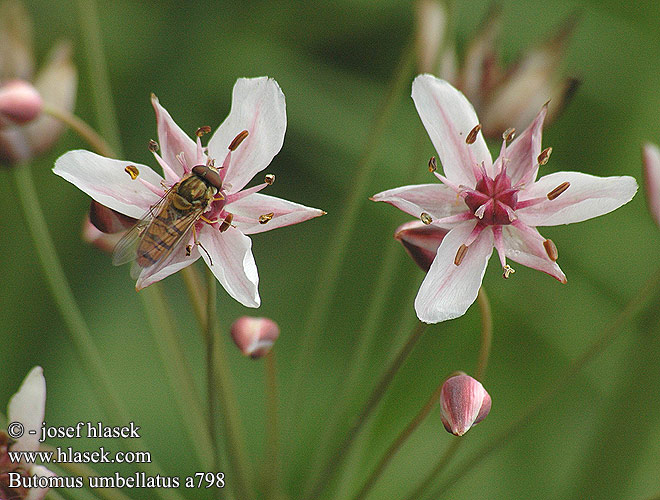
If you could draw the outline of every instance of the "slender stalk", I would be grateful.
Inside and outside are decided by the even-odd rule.
[[[401,447],[414,431],[423,421],[428,415],[440,398],[443,382],[440,382],[424,406],[407,426],[399,435],[381,458],[376,467],[366,481],[358,493],[353,500],[363,500],[371,489],[386,467]]]
[[[202,332],[205,332],[207,328],[206,323],[206,310],[204,300],[204,291],[199,274],[193,266],[189,266],[179,271],[182,277],[193,309],[193,311]]]
[[[381,400],[394,377],[426,329],[426,324],[419,322],[410,336],[381,378],[362,410],[353,423],[344,439],[331,458],[326,464],[318,480],[310,492],[304,497],[308,500],[316,499],[331,480],[341,464],[346,458],[352,444],[373,411]]]
[[[240,425],[240,415],[234,398],[229,396],[234,393],[230,383],[231,378],[227,364],[227,360],[217,328],[213,332],[213,353],[215,388],[216,396],[220,401],[220,405],[224,410],[222,419],[227,456],[231,470],[231,482],[237,497],[243,500],[249,500],[255,497],[250,487],[249,468],[244,447],[245,442]]]
[[[100,404],[111,421],[127,423],[131,420],[103,363],[100,354],[93,341],[88,327],[76,302],[57,255],[39,200],[29,167],[24,165],[13,169],[19,201],[25,216],[26,223],[45,277],[56,305],[65,323],[67,331],[89,381],[94,387]],[[146,472],[151,475],[164,474],[159,466],[153,462],[139,465]],[[163,498],[174,500],[181,500],[179,493],[173,490],[158,489],[157,494]],[[129,440],[127,444],[128,448],[136,452],[139,447],[143,451],[145,446]]]
[[[95,391],[99,396],[99,402],[104,408],[105,413],[115,422],[122,421],[121,415],[125,415],[126,411],[102,361],[100,354],[93,342],[91,334],[74,297],[63,270],[48,228],[39,200],[29,166],[23,165],[13,169],[16,190],[25,218],[26,223],[47,282],[56,305],[65,323],[68,332],[90,382],[95,386]]]
[[[156,283],[140,291],[139,295],[143,302],[155,343],[157,347],[171,387],[174,398],[178,406],[185,427],[201,466],[207,470],[213,470],[214,452],[211,436],[208,431],[206,414],[203,408],[190,367],[184,355],[184,350],[174,328],[175,324],[159,284]]]
[[[479,290],[477,300],[481,313],[481,341],[477,366],[475,373],[475,378],[479,380],[483,379],[488,362],[492,341],[492,336],[493,324],[490,303],[483,285]],[[451,444],[447,448],[436,465],[414,491],[405,498],[410,500],[416,500],[420,499],[423,493],[448,465],[461,446],[465,442],[465,438],[452,438]]]
[[[374,124],[369,133],[362,155],[355,168],[356,178],[340,216],[341,224],[337,225],[335,232],[329,240],[329,247],[319,274],[319,282],[324,285],[314,287],[314,293],[310,302],[309,315],[302,330],[307,333],[303,337],[295,365],[298,369],[294,378],[293,387],[300,388],[310,365],[308,360],[312,359],[322,333],[322,328],[327,318],[338,283],[339,271],[347,250],[350,236],[355,226],[360,206],[367,199],[369,183],[373,176],[375,165],[372,160],[393,110],[410,78],[414,62],[414,43],[410,42],[404,51],[383,103],[378,109]],[[297,390],[297,398],[294,402],[292,416],[298,415],[303,399],[303,391]]]
[[[457,482],[466,475],[466,473],[502,445],[511,441],[513,436],[520,433],[522,429],[530,423],[533,416],[575,378],[585,366],[606,349],[618,335],[624,324],[632,319],[654,295],[660,283],[660,267],[644,284],[618,315],[596,338],[592,344],[546,387],[544,391],[505,429],[498,434],[457,467],[453,474],[444,481],[428,498],[438,499]]]
[[[216,382],[218,377],[215,366],[216,355],[220,347],[214,344],[220,339],[214,332],[220,329],[217,322],[216,301],[209,307],[209,299],[216,296],[217,288],[214,277],[209,283],[216,291],[210,294],[206,290],[202,283],[198,272],[193,266],[189,266],[181,271],[193,310],[203,335],[203,339],[207,353],[207,389],[209,412],[208,427],[214,429],[211,434],[214,440],[215,462],[218,468],[224,463],[229,463],[230,459],[227,455],[226,449],[228,445],[223,448],[218,440],[218,433],[216,421],[219,408],[232,408],[227,413],[236,416],[237,412],[235,399],[231,398],[225,401],[225,393],[233,394],[233,390],[225,391],[220,391]],[[239,424],[234,432],[239,436],[243,436]],[[208,269],[207,280],[211,280],[212,274]],[[235,483],[231,480],[229,487],[235,489]],[[213,368],[209,369],[209,352]],[[207,309],[213,310],[207,314]],[[242,483],[239,480],[239,488]]]
[[[219,451],[219,447],[217,442],[218,436],[216,427],[215,418],[217,412],[215,378],[213,358],[215,337],[213,333],[216,328],[216,317],[217,309],[216,305],[217,287],[217,282],[215,277],[211,271],[207,268],[207,293],[205,329],[207,381],[208,430],[211,440],[214,456],[213,462],[210,470],[217,470],[220,462]]]
[[[63,123],[72,129],[82,138],[97,152],[102,156],[111,157],[116,156],[113,150],[103,138],[83,120],[67,111],[53,107],[45,103],[43,111],[50,115]]]
[[[477,300],[481,314],[481,342],[476,371],[475,372],[475,378],[480,381],[483,379],[490,355],[492,340],[493,323],[490,302],[483,286],[479,290]]]
[[[89,485],[89,477],[99,477],[102,475],[87,464],[70,462],[60,462],[56,465],[63,470],[70,473],[75,476],[82,477],[85,485]],[[106,500],[131,500],[131,498],[125,495],[121,490],[114,488],[96,488],[91,490],[99,497]],[[50,446],[45,446],[42,444],[40,448],[41,450],[56,453],[56,449]]]
[[[99,21],[97,4],[96,0],[77,0],[80,23],[86,51],[87,72],[94,85],[89,85],[96,110],[98,124],[101,135],[107,139],[113,149],[122,156],[121,140],[109,80],[108,68],[105,57],[102,41],[101,27]]]
[[[45,498],[47,499],[45,500],[67,500],[63,496],[59,494],[56,490],[50,489],[47,493]]]
[[[278,416],[277,372],[276,367],[276,361],[274,350],[271,349],[265,357],[266,371],[266,434],[267,438],[266,453],[266,470],[265,475],[267,498],[273,499],[277,497],[280,489],[279,483],[280,471],[279,453],[278,449],[279,441]]]
[[[389,289],[389,284],[398,255],[401,250],[395,242],[390,242],[386,247],[385,254],[381,261],[381,271],[373,288],[374,294],[363,325],[358,336],[357,344],[352,351],[352,357],[348,364],[348,373],[341,378],[339,391],[330,410],[330,415],[325,426],[319,445],[316,449],[311,463],[321,465],[328,456],[332,445],[341,425],[344,421],[342,417],[346,414],[353,400],[352,396],[362,371],[376,328],[384,310]],[[309,476],[306,484],[303,490],[307,490],[311,484],[318,480],[321,470],[318,466]]]

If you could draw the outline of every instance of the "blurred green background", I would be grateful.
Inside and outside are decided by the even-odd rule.
[[[126,160],[154,165],[146,143],[157,134],[149,96],[153,91],[184,131],[221,123],[229,110],[232,86],[238,77],[267,75],[276,79],[286,95],[288,123],[285,145],[267,171],[278,176],[268,193],[328,211],[326,217],[253,237],[253,249],[260,275],[261,309],[248,311],[219,288],[218,315],[224,332],[239,315],[265,315],[278,321],[282,332],[276,347],[280,384],[283,444],[282,479],[289,498],[298,498],[311,468],[317,466],[315,453],[359,337],[386,248],[395,244],[392,231],[408,218],[396,209],[364,199],[317,352],[302,361],[307,372],[302,385],[293,386],[301,361],[297,357],[314,289],[327,284],[319,271],[342,217],[365,143],[406,45],[414,35],[413,4],[389,0],[337,0],[333,2],[259,1],[111,1],[99,8],[99,19]],[[644,499],[660,493],[660,334],[657,294],[646,311],[625,325],[621,336],[522,429],[470,471],[442,499]],[[592,343],[658,266],[660,234],[646,211],[643,187],[632,202],[612,214],[576,225],[541,229],[543,235],[555,241],[568,282],[564,287],[546,275],[517,265],[515,277],[505,282],[494,261],[483,280],[491,298],[495,328],[491,362],[483,383],[494,401],[490,417],[467,434],[454,466],[515,420],[534,397]],[[660,2],[502,0],[502,52],[505,62],[514,61],[526,47],[545,38],[567,15],[581,16],[565,57],[563,74],[578,77],[583,83],[562,116],[544,132],[543,145],[553,147],[552,159],[543,171],[577,170],[596,175],[631,175],[641,182],[641,144],[647,140],[660,143]],[[39,195],[67,275],[107,367],[143,434],[139,445],[150,450],[168,474],[182,476],[198,470],[139,299],[127,268],[112,267],[108,256],[84,243],[79,236],[89,197],[49,171],[56,157],[70,149],[89,147],[68,131],[52,153],[33,164]],[[47,287],[16,198],[13,178],[7,170],[0,170],[0,271],[3,289],[0,310],[0,407],[4,406],[32,365],[43,365],[48,386],[46,421],[54,426],[104,418]],[[341,495],[326,498],[351,498],[393,438],[401,431],[440,381],[455,370],[474,371],[479,344],[480,316],[474,305],[464,317],[430,327],[400,372],[351,463]],[[407,183],[430,182],[425,162],[435,152],[424,134],[406,85],[379,141],[368,195]],[[411,302],[423,276],[402,250],[384,314],[369,353],[369,368],[354,391],[365,398],[389,358],[415,324]],[[76,113],[96,127],[92,93],[97,77],[89,71],[77,2],[30,0],[25,3],[34,18],[37,53],[41,60],[56,39],[72,38],[80,77]],[[423,477],[454,438],[444,431],[437,408],[396,457],[369,498],[400,499]],[[226,336],[226,347],[254,477],[261,478],[264,468],[264,363],[243,358]],[[180,276],[172,276],[163,283],[200,390],[204,394],[204,351]],[[455,2],[456,42],[460,50],[476,31],[491,1]],[[209,498],[207,491],[183,490],[186,498]],[[124,490],[132,498],[150,498],[148,491]],[[51,446],[79,446],[70,440],[50,440]],[[297,397],[305,404],[293,415]],[[407,174],[418,163],[414,178]]]

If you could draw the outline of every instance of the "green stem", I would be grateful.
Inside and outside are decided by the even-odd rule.
[[[475,378],[479,380],[483,378],[487,366],[491,348],[493,324],[490,303],[483,285],[479,290],[477,300],[481,313],[481,342],[477,366],[475,373]],[[421,498],[423,493],[441,473],[446,468],[465,440],[465,438],[454,438],[449,445],[434,468],[430,471],[422,482],[417,487],[413,492],[406,497],[411,500],[417,500]]]
[[[217,282],[215,277],[211,271],[207,268],[207,291],[206,314],[204,333],[206,346],[207,389],[208,420],[207,424],[214,455],[214,459],[210,470],[217,470],[220,464],[219,447],[217,442],[218,436],[216,426],[216,414],[217,412],[215,378],[213,358],[215,337],[213,332],[216,330],[216,317],[217,309],[216,305],[217,287]]]
[[[214,452],[212,444],[212,438],[208,432],[207,421],[191,371],[184,354],[184,350],[174,329],[174,322],[160,286],[156,283],[142,290],[138,294],[142,300],[153,335],[154,341],[157,347],[176,402],[188,435],[192,442],[194,451],[197,454],[200,466],[207,470],[213,470]]]
[[[490,302],[483,286],[479,290],[477,300],[481,314],[481,342],[476,371],[475,372],[475,378],[480,381],[483,379],[489,358],[492,344],[492,339],[493,323]]]
[[[59,494],[56,490],[50,489],[47,493],[45,497],[46,500],[67,500],[63,496]]]
[[[74,476],[82,477],[85,485],[89,485],[89,477],[100,477],[101,474],[86,464],[70,462],[61,462],[57,464],[58,467]],[[118,489],[114,488],[95,488],[97,489],[90,489],[99,497],[106,500],[131,500],[131,498],[127,496]],[[56,453],[56,449],[50,446],[45,446],[42,444],[40,448],[41,450]]]
[[[111,421],[127,423],[131,420],[104,366],[98,350],[93,342],[92,337],[67,281],[57,254],[42,210],[29,167],[24,165],[13,169],[17,194],[25,217],[26,223],[45,277],[56,305],[65,323],[67,331],[89,381],[94,387],[94,391],[98,396],[98,401]],[[164,474],[159,466],[153,462],[141,464],[143,470],[151,475]],[[182,500],[177,491],[158,489],[157,493],[163,498],[174,500]],[[129,440],[128,447],[135,452],[139,445]]]
[[[78,9],[86,53],[85,59],[88,65],[87,73],[94,85],[89,85],[96,110],[98,124],[101,135],[107,139],[111,146],[121,157],[122,153],[120,135],[109,81],[108,68],[105,57],[102,41],[101,28],[98,16],[97,2],[93,0],[78,0]]]
[[[531,422],[533,416],[575,378],[585,366],[606,349],[617,336],[624,324],[632,319],[655,294],[656,289],[660,283],[660,269],[658,269],[645,283],[614,320],[609,324],[586,350],[567,367],[565,371],[558,375],[534,401],[528,406],[526,410],[505,429],[484,445],[460,465],[450,477],[446,479],[430,497],[435,499],[439,498],[457,482],[465,476],[467,472],[488,456],[492,452],[504,444],[512,441],[512,436],[520,434],[521,430]]]
[[[280,469],[278,446],[279,442],[278,419],[277,371],[274,351],[271,349],[265,357],[266,371],[266,388],[267,394],[266,407],[266,435],[267,439],[266,452],[266,470],[265,474],[266,482],[266,498],[277,498],[280,489],[279,485]]]
[[[346,436],[331,458],[326,464],[318,480],[309,494],[305,495],[306,500],[316,499],[331,480],[341,464],[346,458],[352,444],[373,411],[381,400],[394,377],[426,329],[426,324],[418,322],[416,327],[391,364],[380,380],[362,410],[353,423]]]
[[[94,149],[98,153],[103,156],[110,157],[116,157],[115,153],[105,140],[93,129],[85,122],[81,119],[65,110],[55,108],[44,103],[44,112],[57,119],[72,129]]]
[[[66,325],[68,332],[90,381],[95,387],[95,391],[99,396],[99,403],[104,406],[105,413],[115,422],[122,421],[121,415],[125,415],[126,411],[102,362],[100,354],[93,342],[91,334],[70,288],[55,249],[39,200],[29,166],[25,165],[13,168],[16,190],[35,249],[56,305]]]
[[[353,500],[363,500],[371,489],[386,467],[398,451],[414,431],[423,421],[428,415],[440,398],[443,382],[441,382],[436,388],[424,406],[395,440],[381,458],[376,467],[366,481],[358,493]]]
[[[414,43],[409,43],[402,56],[395,75],[382,105],[378,107],[377,116],[371,129],[362,154],[355,169],[356,177],[345,204],[343,213],[339,217],[340,222],[329,241],[327,254],[319,274],[319,281],[323,286],[314,287],[314,294],[310,302],[309,315],[302,330],[307,333],[302,337],[301,347],[297,356],[297,362],[293,365],[298,367],[292,387],[302,388],[314,352],[317,348],[322,332],[322,328],[327,318],[338,283],[339,271],[349,245],[349,239],[358,218],[359,208],[368,196],[368,188],[376,166],[372,160],[394,108],[403,93],[403,89],[408,85],[414,64]],[[298,390],[291,415],[296,416],[304,398],[304,391]]]
[[[237,497],[243,500],[249,500],[255,497],[250,487],[249,462],[246,455],[244,435],[240,424],[241,420],[233,388],[226,354],[223,348],[218,323],[215,319],[215,298],[215,294],[208,293],[208,305],[212,306],[206,310],[213,309],[213,316],[208,312],[205,318],[207,341],[207,348],[211,351],[209,360],[211,364],[209,373],[213,380],[209,382],[209,407],[213,409],[217,407],[223,410],[222,422],[224,431],[225,445],[228,462],[231,470],[231,484]],[[212,272],[208,269],[208,283],[214,289],[216,285]],[[190,285],[196,280],[190,278]],[[216,452],[219,453],[219,446],[216,445]],[[215,413],[210,416],[214,417]]]

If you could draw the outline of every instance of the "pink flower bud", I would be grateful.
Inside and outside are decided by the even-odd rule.
[[[445,381],[441,390],[441,417],[446,430],[454,435],[461,436],[487,416],[491,407],[491,398],[479,381],[462,373],[449,378]]]
[[[41,114],[43,107],[43,101],[41,96],[32,84],[22,80],[14,80],[4,83],[0,88],[0,127],[8,122],[15,124],[24,124],[33,120]]]
[[[436,255],[437,250],[448,230],[434,225],[427,225],[421,221],[415,220],[401,225],[396,229],[394,237],[401,242],[407,252],[421,269],[427,273]]]
[[[645,191],[648,209],[657,225],[660,226],[660,150],[656,145],[649,143],[645,143],[643,150],[643,163],[644,171]]]
[[[268,318],[258,318],[243,316],[235,321],[231,327],[231,335],[235,343],[244,355],[257,359],[266,355],[270,350],[275,341],[279,335],[279,327],[274,321]]]
[[[95,246],[102,251],[111,255],[116,245],[125,234],[126,230],[113,233],[106,233],[99,230],[90,220],[89,216],[85,216],[82,231],[82,237],[84,241]]]
[[[101,232],[111,234],[121,232],[132,227],[137,221],[137,220],[120,213],[105,206],[93,200],[90,205],[89,214],[89,221],[97,229]]]

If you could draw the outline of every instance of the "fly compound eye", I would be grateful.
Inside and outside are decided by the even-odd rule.
[[[208,166],[204,165],[198,165],[193,167],[192,172],[197,176],[203,179],[210,185],[214,187],[219,191],[221,190],[222,186],[222,180],[218,172]]]

